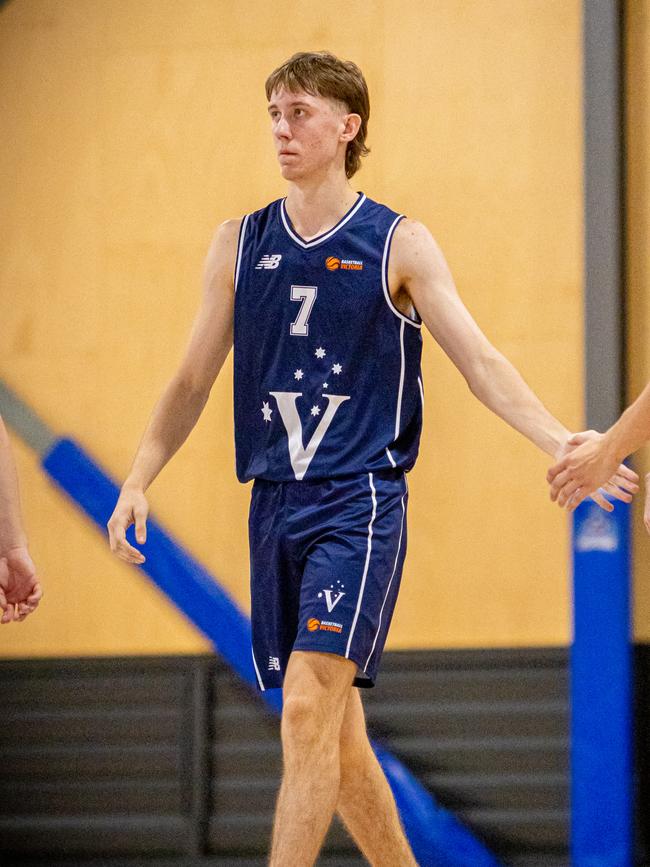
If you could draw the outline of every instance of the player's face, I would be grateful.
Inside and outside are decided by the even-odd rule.
[[[330,99],[301,92],[293,92],[282,89],[272,93],[268,109],[272,124],[273,138],[282,175],[286,180],[298,180],[320,172],[339,160],[343,166],[347,144],[345,137],[347,112],[342,104]]]

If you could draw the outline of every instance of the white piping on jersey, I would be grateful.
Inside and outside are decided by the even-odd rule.
[[[404,476],[405,487],[405,491],[401,498],[402,516],[400,526],[400,532],[396,555],[392,572],[380,611],[378,627],[375,636],[370,653],[363,669],[365,673],[375,648],[376,644],[381,628],[382,618],[383,612],[396,570],[397,565],[401,548],[402,541],[405,512],[404,500],[407,493],[408,488],[406,480],[406,476]]]
[[[236,263],[234,279],[234,291],[236,294],[239,276],[244,243],[244,238],[249,217],[248,213],[244,218],[240,227],[237,249]]]
[[[377,507],[376,492],[373,482],[373,473],[368,474],[371,492],[372,504],[372,515],[368,527],[367,552],[365,564],[361,582],[357,605],[346,648],[345,657],[349,659],[350,648],[359,614],[368,571],[372,547],[373,524],[375,519]]]
[[[382,263],[382,286],[386,301],[389,307],[394,314],[405,322],[414,327],[421,329],[421,322],[418,322],[406,316],[398,310],[391,298],[388,286],[388,258],[392,237],[395,229],[399,221],[405,216],[400,214],[393,222],[390,227],[385,242]]]
[[[254,667],[256,673],[259,686],[262,691],[265,691],[265,688],[263,684],[257,664],[255,658],[253,650],[251,646],[251,653],[253,661]]]
[[[396,463],[391,453],[387,447],[386,447],[385,451],[393,468],[396,468]]]
[[[365,194],[361,193],[357,202],[347,214],[334,227],[324,234],[315,238],[308,242],[304,241],[293,231],[286,215],[285,204],[286,199],[282,199],[280,207],[282,221],[287,232],[294,241],[299,244],[302,248],[307,249],[316,246],[329,239],[355,215],[366,199]]]
[[[396,440],[399,434],[401,414],[401,409],[405,371],[404,331],[404,322],[401,323],[400,330],[400,345],[401,361],[399,387],[397,403],[395,427],[394,439]]]
[[[420,393],[422,405],[423,409],[424,407],[425,402],[424,397],[423,386],[422,381],[420,376],[418,376],[418,382]]]

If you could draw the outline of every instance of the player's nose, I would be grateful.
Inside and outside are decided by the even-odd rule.
[[[274,129],[274,133],[278,138],[283,139],[291,139],[291,131],[290,126],[288,122],[285,118],[280,118],[276,123]]]

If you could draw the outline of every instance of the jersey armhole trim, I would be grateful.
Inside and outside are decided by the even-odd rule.
[[[247,214],[243,219],[240,227],[238,239],[234,279],[234,291],[236,294],[238,284],[244,241],[247,225],[250,215]]]
[[[384,247],[382,262],[382,286],[386,302],[393,313],[399,318],[410,325],[421,330],[422,325],[421,321],[416,321],[408,317],[398,310],[391,298],[388,285],[388,265],[391,243],[396,226],[404,218],[404,214],[400,214],[395,219],[389,228]]]

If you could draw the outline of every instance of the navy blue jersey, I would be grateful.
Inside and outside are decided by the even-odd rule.
[[[234,391],[236,466],[238,479],[243,482],[256,478],[279,481],[331,478],[392,468],[411,469],[417,456],[422,422],[421,321],[402,314],[392,303],[386,279],[391,239],[400,215],[360,194],[355,204],[332,230],[305,242],[290,224],[283,198],[244,218],[240,230],[235,277],[234,348]]]

